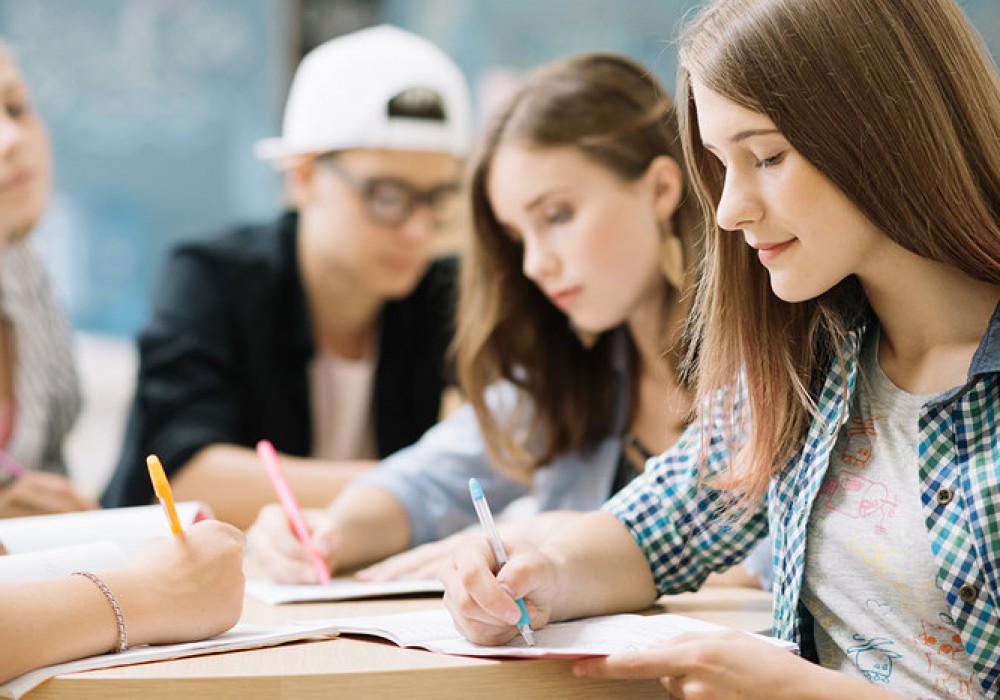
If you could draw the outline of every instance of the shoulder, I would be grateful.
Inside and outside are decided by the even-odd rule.
[[[290,241],[294,239],[297,229],[293,214],[286,214],[277,220],[266,223],[240,224],[213,236],[197,240],[185,241],[174,248],[173,253],[175,257],[189,256],[223,261],[231,265],[249,264],[259,261],[275,260],[281,257]]]
[[[44,267],[37,253],[27,240],[20,240],[11,242],[5,246],[2,253],[3,280],[14,280],[22,283],[47,284],[47,277]]]
[[[270,223],[240,225],[211,237],[179,243],[169,254],[161,280],[168,285],[173,279],[185,285],[194,284],[211,287],[245,286],[244,293],[252,294],[256,290],[263,290],[297,275],[296,250],[297,226],[293,215],[286,215]]]

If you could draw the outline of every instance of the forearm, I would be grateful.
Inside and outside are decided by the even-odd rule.
[[[779,699],[796,700],[901,700],[905,697],[882,689],[870,683],[847,675],[843,673],[822,667],[801,659],[795,673],[792,677],[784,679]]]
[[[198,500],[208,503],[218,519],[245,529],[253,523],[261,507],[276,500],[275,491],[255,452],[248,448],[232,445],[211,445],[199,451],[172,479],[174,495],[177,500]],[[283,456],[282,462],[286,476],[302,508],[321,508],[332,502],[350,480],[371,468],[376,463],[367,461],[328,462]]]
[[[644,609],[655,603],[657,593],[648,563],[642,551],[624,526],[612,514],[598,511],[581,516],[570,528],[565,528],[546,542],[540,549],[556,563],[557,577],[552,616],[553,621]]]
[[[109,603],[91,581],[79,576],[72,576],[55,580],[0,586],[0,606],[3,610],[0,620],[0,639],[4,640],[4,649],[0,657],[0,683],[36,668],[73,659],[112,651],[117,643],[117,621]]]
[[[375,562],[402,551],[409,546],[411,539],[411,528],[409,518],[404,507],[394,496],[378,488],[362,486],[350,490],[332,503],[328,511],[340,528],[341,538],[336,551],[336,569],[352,569]]]
[[[504,542],[510,545],[527,546],[537,548],[541,546],[569,524],[577,521],[589,513],[582,511],[549,511],[525,518],[513,519],[498,523],[498,529]]]

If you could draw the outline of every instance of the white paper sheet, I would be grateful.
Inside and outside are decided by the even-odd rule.
[[[483,657],[566,658],[600,656],[647,647],[651,643],[689,631],[720,631],[728,628],[688,617],[670,614],[648,615],[625,614],[596,617],[553,624],[534,632],[536,645],[529,648],[521,637],[516,637],[505,646],[479,646],[467,640],[456,630],[449,614],[444,609],[400,614],[330,619],[328,623],[339,628],[342,634],[367,634],[387,639],[401,646],[422,648],[435,652],[457,655]],[[760,635],[752,635],[792,651],[797,651],[796,645]]]
[[[381,582],[368,582],[345,578],[336,578],[326,585],[315,584],[295,585],[273,583],[264,581],[248,581],[246,592],[272,605],[285,603],[306,602],[336,601],[416,594],[439,594],[443,592],[443,585],[438,580],[400,580]]]
[[[69,575],[75,571],[99,571],[123,565],[128,558],[120,546],[112,542],[94,542],[92,543],[52,548],[0,557],[0,583],[21,583],[55,578]]]
[[[28,517],[0,519],[0,541],[11,555],[20,553],[99,541],[108,541],[116,543],[129,555],[144,541],[157,537],[162,537],[171,535],[169,521],[160,505],[98,510]],[[187,527],[200,519],[211,516],[211,510],[203,503],[192,501],[176,503],[178,517],[183,527]]]
[[[25,674],[0,687],[0,698],[19,698],[50,678],[72,672],[120,666],[242,649],[251,649],[277,645],[308,638],[336,636],[337,630],[324,621],[281,625],[257,625],[239,624],[229,631],[208,640],[180,644],[134,647],[120,654],[114,653],[91,657],[45,667]]]

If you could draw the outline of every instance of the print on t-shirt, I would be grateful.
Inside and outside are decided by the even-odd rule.
[[[834,478],[825,479],[818,494],[817,503],[827,509],[853,519],[863,519],[872,521],[875,534],[885,534],[887,521],[894,515],[898,505],[896,498],[891,494],[885,483],[868,479],[862,473],[872,457],[874,443],[878,436],[876,417],[866,420],[852,417],[845,429],[848,439],[846,446],[840,456],[844,464],[854,468],[840,470]]]

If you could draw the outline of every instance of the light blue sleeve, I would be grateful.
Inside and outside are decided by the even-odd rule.
[[[491,465],[474,411],[468,406],[462,406],[444,420],[426,432],[419,441],[383,460],[378,467],[352,482],[345,495],[358,486],[376,487],[391,494],[402,504],[410,520],[412,536],[411,547],[446,537],[477,521],[468,488],[469,477],[479,479],[492,510],[497,514],[514,500],[529,493],[530,486],[503,475]],[[506,402],[516,399],[512,386],[496,386],[489,389],[490,406],[512,406]]]

